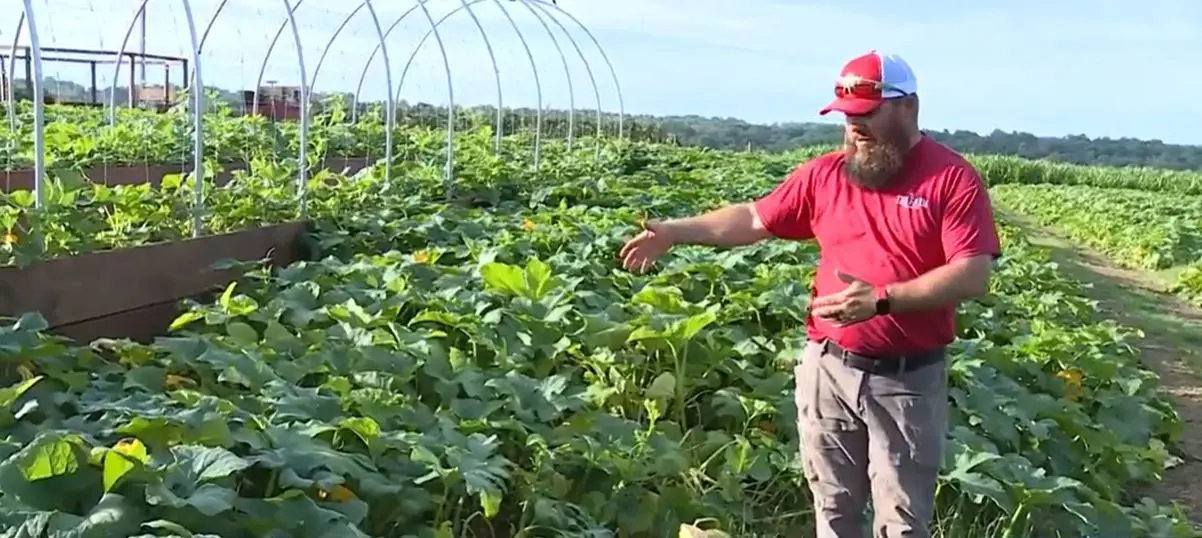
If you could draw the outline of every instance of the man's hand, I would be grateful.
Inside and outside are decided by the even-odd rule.
[[[840,327],[849,325],[867,320],[875,315],[877,298],[875,290],[871,284],[856,277],[845,273],[840,270],[836,270],[836,276],[848,286],[840,292],[814,298],[811,304],[811,313],[816,316]]]
[[[635,272],[643,272],[650,268],[658,258],[676,245],[702,245],[724,247],[731,247],[751,244],[772,236],[758,215],[754,203],[740,203],[726,206],[698,216],[666,221],[647,220],[643,225],[644,231],[626,243],[618,254],[625,268]]]
[[[644,231],[627,242],[619,252],[619,256],[622,260],[624,268],[633,272],[640,273],[644,272],[650,268],[656,260],[670,249],[674,243],[667,226],[663,222],[649,220],[644,223]]]

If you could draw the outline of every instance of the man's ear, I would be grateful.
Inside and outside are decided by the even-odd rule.
[[[919,98],[917,94],[910,94],[903,99],[905,103],[905,110],[910,117],[917,120],[919,109]]]

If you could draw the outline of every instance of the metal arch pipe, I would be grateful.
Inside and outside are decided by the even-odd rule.
[[[534,135],[533,164],[537,173],[540,165],[540,156],[542,113],[543,104],[541,83],[536,62],[527,41],[501,0],[492,0],[502,12],[517,35],[519,40],[523,47],[530,63],[534,79],[536,92],[536,119]]]
[[[453,83],[445,46],[436,24],[426,5],[426,0],[417,0],[418,4],[429,24],[438,46],[443,62],[448,94],[447,129],[447,156],[444,180],[444,191],[446,199],[450,200],[452,193],[452,189],[454,157],[454,140],[455,128],[454,124],[455,110]],[[398,85],[403,82],[403,76]]]
[[[281,0],[287,15],[286,21],[291,28],[297,55],[298,67],[302,86],[300,90],[300,124],[298,158],[297,193],[299,218],[304,219],[307,215],[307,165],[306,158],[310,120],[309,115],[310,88],[303,83],[308,79],[304,58],[303,47],[299,29],[294,15],[295,9],[291,4],[290,0]],[[270,55],[270,49],[264,59],[263,70],[266,66],[266,60]],[[297,7],[304,0],[297,0]],[[256,84],[256,102],[258,93]],[[259,110],[256,105],[255,111]]]
[[[25,19],[25,12],[21,11],[10,50],[12,53],[9,59],[8,71],[6,75],[7,114],[11,132],[16,130],[15,95],[14,85],[15,81],[16,59],[16,51],[19,44],[20,35],[24,27]]]
[[[565,56],[550,28],[541,17],[528,6],[526,6],[531,12],[542,24],[544,29],[552,40],[560,54],[561,61],[564,66],[569,88],[571,108],[574,108],[574,94],[570,72]],[[402,88],[408,72],[416,56],[433,32],[427,31],[410,55],[406,64],[401,73],[396,92],[396,99],[399,100]],[[435,23],[435,27],[441,26],[448,19],[464,9],[470,10],[470,6],[486,0],[471,0],[449,12]],[[536,82],[539,86],[539,110],[538,125],[537,129],[541,130],[541,116],[542,110],[541,85],[536,74]],[[573,119],[573,112],[569,109],[569,128],[568,147],[571,148]],[[510,20],[522,41],[525,45],[525,39],[510,17]],[[497,130],[499,134],[502,127],[499,113]],[[497,146],[499,151],[500,138],[498,135]],[[497,86],[500,87],[498,70]],[[533,57],[531,53],[530,58],[533,63]],[[509,17],[507,10],[505,15]],[[527,45],[527,52],[530,52]]]
[[[387,87],[392,88],[391,67],[384,40],[385,38],[378,16],[371,4],[371,0],[363,0],[339,25],[324,47],[312,74],[309,85],[309,89],[316,88],[319,73],[324,61],[337,38],[349,23],[364,7],[368,8],[380,42],[378,47],[382,49],[386,72],[385,74]],[[385,128],[385,177],[387,182],[390,175],[393,152],[392,141],[393,129],[395,121],[395,110],[391,90],[387,96],[387,116]]]
[[[125,55],[128,44],[135,26],[146,7],[148,0],[140,0],[138,8],[131,19],[119,48],[114,57],[113,88],[110,88],[109,103],[109,125],[115,124],[116,118],[116,93],[115,89],[116,83],[120,76],[121,62],[121,58]],[[189,3],[188,11],[191,11]]]
[[[496,91],[498,95],[496,129],[495,152],[500,152],[501,135],[503,130],[503,123],[501,93],[500,72],[489,40],[484,37],[493,66],[494,70]],[[433,33],[433,28],[425,34],[412,51],[402,71],[396,87],[394,100],[399,101],[403,86],[410,68],[419,51]],[[483,36],[487,36],[475,15],[471,10],[470,6],[486,0],[461,0],[461,5],[447,13],[434,23],[434,28],[439,27],[453,16],[462,11],[468,11],[472,18],[477,21],[477,27]]]
[[[521,0],[521,4],[535,17],[547,33],[553,45],[560,57],[563,66],[568,87],[569,97],[568,123],[567,150],[571,151],[574,138],[574,126],[575,104],[574,88],[569,65],[558,39],[556,37],[542,16],[528,2],[528,0]]]
[[[367,72],[376,54],[381,51],[382,44],[378,44],[370,54],[364,68],[361,72],[360,77],[355,90],[352,96],[352,123],[357,122],[358,118],[359,98]],[[417,10],[418,6],[415,4],[396,18],[383,33],[385,40],[397,26],[410,14]],[[392,87],[390,83],[388,90],[390,97],[392,93]]]
[[[477,28],[484,43],[493,67],[497,100],[496,121],[494,148],[495,154],[500,154],[503,132],[503,95],[501,82],[500,71],[493,48],[485,30],[479,19],[471,8],[467,0],[460,0],[461,9],[465,10]]]
[[[538,68],[530,47],[525,37],[516,24],[508,10],[500,0],[492,0],[500,8],[521,42],[529,60],[535,81],[537,103],[534,148],[534,163],[536,171],[540,163],[541,129],[542,123],[543,103],[541,81]],[[382,50],[382,45],[377,45],[369,55],[352,97],[352,123],[358,120],[359,98],[367,72],[376,54]],[[383,33],[384,39],[406,18],[413,12],[417,10],[418,6],[414,5],[396,18]],[[484,0],[471,0],[469,4],[474,4]],[[393,97],[390,89],[388,99],[392,101]]]
[[[364,0],[349,14],[345,17],[337,27],[327,42],[320,55],[315,66],[309,83],[310,87],[316,87],[317,80],[321,69],[328,54],[333,45],[342,32],[349,23],[362,9],[368,5],[368,0]]]
[[[590,64],[577,42],[571,35],[560,21],[543,5],[539,3],[532,2],[525,4],[528,7],[533,6],[544,13],[563,33],[567,38],[584,65],[587,75],[592,86],[596,104],[596,139],[595,158],[600,159],[602,144],[602,106],[600,94],[596,79]]]
[[[391,167],[393,156],[393,131],[395,123],[396,106],[392,98],[391,90],[387,91],[387,102],[385,136],[385,166],[384,164],[385,185],[391,185]],[[390,90],[392,86],[391,64],[385,43],[385,36],[378,15],[370,0],[364,0],[364,4],[366,4],[379,40],[379,44],[385,66],[386,85]]]
[[[495,131],[494,152],[500,153],[503,134],[503,92],[501,83],[499,66],[496,60],[495,52],[484,28],[470,6],[483,0],[460,0],[460,6],[442,17],[434,26],[439,26],[452,15],[462,10],[466,10],[476,26],[483,40],[493,66],[494,80],[497,97],[497,106]],[[432,33],[433,29],[422,38],[409,59],[399,81],[393,97],[391,82],[389,82],[389,92],[390,106],[396,107],[395,103],[400,100],[400,92],[405,76],[417,52]],[[362,72],[353,97],[352,122],[357,121],[358,105],[358,96],[361,92],[366,73],[377,51],[379,46],[371,54]],[[402,21],[411,13],[416,10],[418,5],[401,14],[389,27],[385,33],[385,37]],[[444,54],[444,64],[450,65]],[[524,43],[524,39],[519,32],[519,37]],[[395,111],[393,117],[395,121]]]
[[[200,39],[199,50],[203,51],[204,46],[217,18],[221,13],[227,4],[229,0],[221,0],[213,14],[208,21]]]
[[[305,0],[298,0],[288,8],[286,18],[281,22],[266,51],[254,86],[254,92],[252,100],[252,110],[257,112],[259,103],[259,89],[262,83],[268,63],[276,45],[284,30],[291,21],[295,27],[295,20],[293,14]],[[304,73],[301,73],[302,84],[307,78]],[[304,88],[302,88],[302,102],[303,100]],[[298,41],[298,53],[301,48]]]
[[[44,186],[45,176],[45,110],[43,80],[43,69],[41,53],[40,40],[37,29],[32,0],[23,0],[24,17],[28,22],[28,32],[30,39],[30,53],[32,65],[32,74],[34,121],[34,187],[35,209],[44,209],[45,201],[45,192]]]
[[[617,93],[619,107],[618,124],[618,139],[620,140],[623,134],[624,106],[624,98],[619,79],[613,65],[604,49],[596,38],[588,28],[569,12],[566,11],[553,3],[549,4],[544,0],[520,0],[523,2],[536,2],[567,17],[579,27],[589,38],[606,64],[609,71]]]
[[[200,236],[203,228],[203,219],[205,199],[204,194],[204,146],[203,117],[205,105],[205,98],[200,57],[200,43],[190,0],[181,0],[185,14],[192,49],[193,73],[192,95],[193,103],[194,152],[193,175],[195,180],[194,187],[193,227],[192,234],[194,238]],[[145,10],[145,0],[141,7]]]
[[[229,0],[221,0],[211,17],[210,17],[200,38],[198,51],[203,52],[203,49],[209,35],[214,26],[216,19],[222,12]],[[193,73],[187,73],[185,80],[189,80],[193,77]]]

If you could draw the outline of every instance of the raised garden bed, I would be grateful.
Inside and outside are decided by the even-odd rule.
[[[194,239],[100,252],[49,260],[21,269],[14,267],[0,268],[0,315],[17,316],[24,312],[38,311],[47,319],[55,332],[85,342],[99,337],[128,338],[144,341],[165,333],[176,312],[179,301],[218,289],[240,276],[240,269],[215,269],[216,262],[229,259],[247,261],[269,258],[273,264],[283,266],[300,259],[305,255],[300,239],[309,223],[300,222],[283,224]]]

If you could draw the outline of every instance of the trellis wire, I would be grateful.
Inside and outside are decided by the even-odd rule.
[[[299,147],[297,159],[299,171],[296,180],[296,192],[299,213],[302,218],[307,214],[307,164],[308,134],[311,120],[309,114],[311,91],[304,58],[303,44],[295,17],[295,12],[305,0],[297,0],[294,5],[287,0],[281,0],[285,16],[271,39],[257,75],[253,93],[251,109],[257,113],[259,106],[259,88],[261,87],[272,52],[286,28],[290,28],[293,36],[301,82],[299,110]],[[228,0],[222,0],[206,25],[206,37],[227,4]]]
[[[302,217],[306,214],[307,160],[311,97],[322,65],[334,43],[352,18],[366,8],[370,15],[378,40],[364,67],[352,97],[352,121],[358,121],[359,101],[367,71],[377,52],[383,56],[387,84],[384,176],[390,179],[393,154],[393,138],[402,87],[409,68],[422,45],[433,35],[438,47],[447,87],[445,190],[450,197],[454,171],[455,99],[452,73],[445,43],[439,31],[441,23],[460,11],[466,11],[480,34],[493,66],[497,105],[494,151],[500,153],[503,133],[504,99],[500,71],[492,41],[471,6],[489,0],[459,0],[459,6],[436,21],[427,5],[428,0],[417,0],[384,30],[371,0],[363,0],[342,22],[326,44],[311,75],[306,69],[302,39],[295,12],[306,0],[281,0],[284,16],[266,51],[256,81],[251,105],[257,113],[260,87],[274,48],[286,27],[291,28],[302,83],[300,93],[300,134],[296,183],[298,207]],[[565,16],[588,37],[608,68],[618,98],[617,139],[624,137],[624,98],[616,71],[600,43],[584,24],[562,8],[545,0],[517,0],[540,24],[558,53],[567,80],[569,100],[567,146],[571,150],[575,134],[575,94],[568,59],[547,19],[568,39],[585,68],[596,102],[597,135],[596,158],[600,157],[603,113],[599,87],[595,73],[581,46],[558,17]],[[193,218],[193,236],[203,232],[204,127],[205,96],[200,56],[217,19],[230,0],[222,0],[199,34],[191,0],[180,0],[187,20],[191,48],[192,66],[185,79],[191,93],[194,156],[193,173],[196,179]],[[16,51],[23,28],[29,35],[34,118],[34,184],[36,207],[44,207],[45,137],[44,78],[41,53],[32,0],[24,0],[11,50]],[[430,28],[412,52],[395,86],[387,44],[388,34],[409,15],[420,10]],[[501,11],[521,43],[530,65],[536,94],[533,159],[535,169],[539,169],[544,105],[541,75],[528,42],[502,0],[491,0]],[[121,66],[135,26],[147,8],[148,0],[139,0],[114,59],[114,81],[119,79]],[[12,54],[6,74],[7,114],[11,130],[17,128],[14,85],[17,57]],[[108,122],[115,125],[117,118],[116,91],[109,90]]]
[[[454,152],[454,128],[455,106],[453,84],[449,63],[444,42],[426,5],[426,0],[416,0],[429,24],[433,33],[442,58],[448,92],[446,164],[444,174],[444,192],[447,199],[451,199],[453,176]]]
[[[540,4],[544,7],[552,9],[565,16],[590,38],[600,56],[606,64],[614,84],[619,106],[617,138],[620,140],[623,136],[624,108],[624,99],[619,79],[613,65],[604,49],[596,38],[588,28],[572,14],[564,10],[554,3],[548,4],[543,0],[519,0],[523,2],[536,2]]]
[[[536,8],[553,21],[569,40],[585,65],[597,102],[598,135],[601,134],[602,106],[600,102],[600,92],[590,64],[576,41],[552,11],[567,17],[590,38],[609,70],[617,93],[619,106],[617,138],[621,139],[624,133],[624,100],[616,71],[600,43],[586,26],[573,16],[555,4],[540,0],[519,0],[539,22],[552,41],[566,72],[569,97],[567,148],[571,148],[574,130],[574,93],[569,64],[556,37]],[[534,166],[538,169],[543,111],[542,87],[536,62],[523,33],[517,26],[508,10],[500,0],[493,0],[494,4],[500,9],[519,38],[530,61],[534,76],[537,95],[534,150]],[[375,55],[379,49],[378,45],[369,55],[352,96],[352,121],[358,121],[358,104],[367,72]],[[468,10],[470,15],[470,6],[486,0],[461,0],[461,5],[438,21],[418,44],[410,57],[410,63],[429,36],[437,33],[436,29],[440,23],[459,11]],[[424,10],[424,1],[401,13],[384,32],[385,38],[404,20],[421,6]],[[401,88],[408,68],[408,64],[401,74],[394,101],[399,101]],[[502,116],[499,111],[496,129],[502,131]],[[502,108],[498,81],[498,109]],[[596,155],[599,159],[601,146],[598,140]],[[453,114],[449,114],[448,125],[453,121]],[[493,57],[494,69],[499,70]],[[473,19],[479,20],[472,14]]]
[[[425,34],[412,51],[401,73],[400,79],[397,84],[395,100],[400,100],[401,91],[410,67],[426,41],[442,24],[461,11],[466,11],[474,21],[485,43],[494,71],[497,96],[497,109],[495,129],[495,151],[500,153],[503,130],[503,109],[502,90],[499,67],[486,32],[472,10],[471,6],[487,0],[460,0],[460,6],[443,15],[434,25],[432,29]],[[524,45],[525,41],[515,24],[514,28]],[[569,96],[572,92],[570,76],[569,78]],[[541,87],[540,90],[540,112],[541,116]],[[404,13],[398,21],[404,18]]]
[[[569,104],[568,113],[568,123],[566,145],[568,151],[572,150],[573,139],[574,135],[575,95],[569,64],[557,39],[544,19],[528,3],[523,0],[521,5],[525,6],[543,28],[552,42],[553,46],[560,58],[567,83]]]
[[[309,83],[310,92],[316,86],[320,69],[331,48],[341,33],[349,23],[365,6],[368,10],[379,40],[378,49],[382,54],[385,67],[386,86],[392,87],[391,64],[388,54],[383,30],[377,13],[369,0],[363,0],[338,26],[324,47],[316,65]],[[393,130],[395,122],[395,106],[392,93],[388,92],[386,96],[387,100],[386,104],[385,149],[384,177],[387,183],[391,178],[391,165],[393,154]]]
[[[536,125],[534,133],[533,163],[536,173],[540,167],[540,157],[541,129],[543,109],[542,89],[536,62],[527,41],[501,0],[492,0],[502,12],[517,36],[529,61],[535,83],[536,95]]]
[[[205,103],[204,87],[200,62],[201,42],[197,30],[190,0],[180,0],[182,5],[188,27],[192,61],[192,73],[188,85],[192,100],[193,132],[193,184],[192,237],[202,236],[204,225],[203,221],[205,201],[204,190],[204,134],[203,123]],[[113,61],[114,67],[113,82],[120,78],[121,60],[125,55],[133,30],[146,9],[148,0],[140,0],[138,7],[131,18]],[[109,125],[116,125],[116,91],[115,86],[109,91]]]
[[[601,151],[602,121],[602,106],[600,94],[595,77],[590,64],[576,41],[558,19],[552,15],[548,9],[543,5],[538,3],[523,3],[527,8],[532,9],[536,8],[549,18],[565,35],[580,58],[585,68],[588,77],[593,88],[596,104],[596,139],[595,156],[599,159]],[[572,127],[570,122],[569,131],[569,147],[570,149]]]
[[[116,96],[115,85],[120,76],[121,64],[121,59],[125,56],[127,47],[132,36],[133,31],[139,19],[143,14],[146,9],[148,0],[140,0],[139,4],[133,15],[127,28],[119,48],[113,60],[114,68],[113,75],[114,87],[109,93],[109,124],[112,125],[116,123]],[[188,0],[182,0],[185,4],[190,6]],[[194,70],[199,70],[199,66],[194,66]]]
[[[493,68],[497,98],[497,104],[496,121],[499,127],[503,124],[503,95],[501,83],[500,71],[493,48],[486,32],[479,19],[471,9],[467,0],[459,0],[461,5],[461,9],[465,10],[476,26],[486,47]],[[498,128],[495,133],[495,137],[494,148],[495,152],[500,153],[503,133],[502,129]]]

